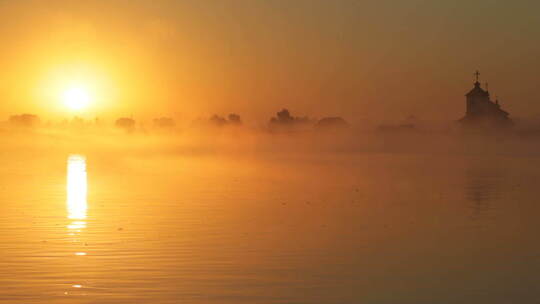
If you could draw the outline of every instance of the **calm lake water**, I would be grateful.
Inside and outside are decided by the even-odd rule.
[[[40,152],[2,153],[0,162],[0,303],[405,303],[540,303],[540,204],[539,199],[540,161],[537,157],[424,155],[420,154],[293,154],[232,157],[209,155],[200,157],[167,155],[131,156],[120,153],[58,153]]]

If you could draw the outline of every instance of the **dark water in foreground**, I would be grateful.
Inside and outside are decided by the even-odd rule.
[[[0,303],[449,303],[540,303],[540,244],[538,240],[540,209],[538,181],[540,177],[540,159],[532,157],[507,157],[399,155],[384,154],[223,157],[216,156],[196,157],[169,156],[135,157],[102,154],[75,156],[63,153],[25,153],[0,157]]]

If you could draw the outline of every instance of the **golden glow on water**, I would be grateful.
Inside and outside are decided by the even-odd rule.
[[[63,149],[59,153],[4,161],[1,171],[0,208],[0,303],[178,303],[180,298],[189,303],[326,303],[394,302],[397,297],[408,303],[458,302],[457,298],[471,298],[471,303],[495,303],[509,294],[528,300],[524,291],[535,290],[540,260],[530,254],[540,252],[536,233],[540,228],[540,206],[536,203],[540,158],[499,156],[483,161],[476,155],[466,159],[452,155],[340,154],[294,156],[288,155],[201,157],[141,154],[98,150],[85,156],[68,156]],[[429,294],[417,295],[410,290],[434,288]],[[24,172],[36,173],[36,178],[28,179]],[[426,187],[437,190],[436,194],[423,192]]]
[[[87,227],[87,221],[86,223],[88,204],[87,206],[87,183],[86,158],[81,155],[69,155],[67,162],[67,180],[66,184],[67,198],[66,202],[67,206],[67,218],[72,221],[67,225],[68,233],[70,237],[70,241],[78,247],[82,244],[80,239],[82,230]],[[70,290],[64,291],[64,296],[73,295],[73,290],[84,288],[82,284],[72,284]],[[82,258],[88,254],[80,248],[77,248],[73,255]]]
[[[69,155],[67,163],[67,203],[68,219],[81,220],[86,219],[87,213],[87,183],[86,160],[84,156],[78,155]],[[67,227],[70,229],[81,229],[86,227],[86,221],[74,221]]]

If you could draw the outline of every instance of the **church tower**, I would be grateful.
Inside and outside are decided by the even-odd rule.
[[[491,101],[489,91],[482,88],[478,78],[480,74],[478,71],[474,74],[476,78],[473,89],[466,94],[466,116],[460,120],[464,125],[473,126],[505,126],[512,125],[512,121],[508,118],[509,114],[505,111],[501,109],[499,103]]]

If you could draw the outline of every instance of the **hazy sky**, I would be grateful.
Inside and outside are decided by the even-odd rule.
[[[94,100],[90,107],[78,115],[109,117],[120,115],[149,118],[160,115],[190,118],[218,113],[238,112],[248,121],[264,121],[284,106],[296,114],[318,117],[340,115],[351,121],[359,119],[388,121],[401,119],[410,114],[426,119],[459,119],[464,113],[464,94],[471,88],[475,69],[480,69],[482,82],[489,81],[491,95],[498,95],[502,105],[514,117],[540,115],[540,94],[537,89],[540,72],[540,1],[457,0],[445,1],[409,0],[405,1],[301,0],[141,1],[58,1],[0,0],[0,114],[4,117],[13,113],[30,112],[54,119],[74,114],[63,107],[59,96],[71,86],[84,86]]]

